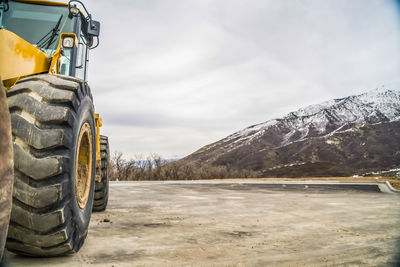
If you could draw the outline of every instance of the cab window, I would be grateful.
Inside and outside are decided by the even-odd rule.
[[[74,24],[74,19],[69,16],[69,11],[67,7],[57,6],[49,6],[34,4],[30,4],[10,1],[8,4],[8,9],[4,11],[2,23],[1,27],[14,33],[30,43],[36,46],[49,56],[52,56],[58,45],[59,40],[58,35],[52,34],[54,29],[60,33],[67,32],[73,32]]]

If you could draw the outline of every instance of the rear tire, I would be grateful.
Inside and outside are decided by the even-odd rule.
[[[82,246],[87,235],[93,202],[94,190],[96,142],[95,133],[94,110],[91,93],[87,84],[79,79],[58,75],[50,75],[46,74],[33,76],[20,81],[7,92],[12,124],[12,131],[14,143],[14,181],[13,204],[7,242],[6,246],[8,250],[20,254],[34,256],[55,256],[77,252]]]
[[[102,179],[101,182],[95,182],[95,194],[94,198],[93,211],[104,211],[107,207],[109,191],[109,180],[108,176],[109,172],[109,167],[110,155],[109,148],[108,137],[100,135],[100,140],[101,163],[101,175]]]
[[[2,86],[2,82],[0,78],[0,266],[2,266],[2,257],[5,245],[11,210],[12,204],[13,169],[13,158],[12,141],[10,117],[6,96],[6,94]]]

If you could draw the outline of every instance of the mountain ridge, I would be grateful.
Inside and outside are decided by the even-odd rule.
[[[230,135],[214,143],[204,146],[182,160],[199,165],[207,164],[227,166],[231,168],[241,168],[260,171],[266,176],[271,169],[279,169],[283,166],[297,166],[324,162],[338,166],[334,169],[348,169],[347,173],[376,170],[378,168],[397,167],[400,160],[400,143],[396,139],[400,130],[400,86],[382,86],[361,94],[325,101],[321,103],[301,108],[282,117],[251,126]],[[366,159],[365,154],[375,153],[375,157],[385,161],[380,164],[376,164],[376,160]],[[378,145],[386,140],[390,141],[392,149],[387,148],[383,143],[380,150]],[[390,153],[396,160],[387,160]],[[359,162],[348,159],[359,157]],[[345,159],[339,159],[337,153],[341,154]],[[375,133],[369,136],[365,134],[371,131]],[[291,147],[295,147],[300,151],[292,151]],[[284,153],[294,153],[297,157]]]

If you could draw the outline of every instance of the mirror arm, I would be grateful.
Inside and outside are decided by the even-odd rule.
[[[81,4],[85,11],[89,18],[89,15],[91,19],[91,16],[85,6],[81,1],[77,0],[70,0],[68,3],[68,8],[70,8],[71,4],[71,3],[76,2],[80,4]]]

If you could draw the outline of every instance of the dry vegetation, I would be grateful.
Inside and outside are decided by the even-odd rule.
[[[181,161],[177,161],[169,162],[157,154],[151,154],[144,159],[139,154],[135,159],[125,160],[121,152],[114,152],[111,159],[110,166],[110,180],[115,181],[132,181],[155,180],[189,180],[212,179],[221,179],[244,178],[273,181],[282,180],[288,181],[292,180],[323,180],[350,181],[380,182],[389,181],[393,187],[400,190],[400,177],[395,174],[387,176],[355,177],[308,177],[288,178],[284,177],[276,178],[261,178],[263,173],[249,170],[241,170],[229,168],[225,166],[213,166],[211,165],[199,167],[189,163],[185,163]]]
[[[110,164],[111,168],[110,173],[110,180],[129,181],[152,180],[191,180],[221,178],[242,178],[257,177],[261,174],[257,172],[249,170],[244,170],[230,169],[224,166],[207,166],[199,167],[192,164],[188,164],[177,161],[169,162],[167,161],[157,154],[152,154],[144,159],[140,155],[135,157],[135,159],[127,160],[123,158],[123,154],[120,152],[115,152],[112,156]]]

